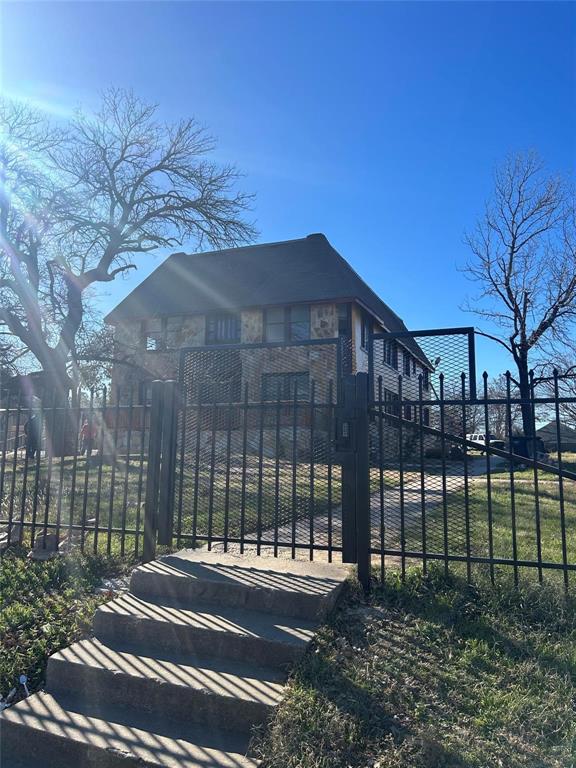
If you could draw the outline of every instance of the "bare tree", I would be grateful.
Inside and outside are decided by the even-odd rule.
[[[484,215],[467,239],[473,255],[465,270],[470,278],[480,285],[480,295],[465,307],[499,326],[501,332],[482,334],[495,340],[511,353],[515,364],[513,380],[523,401],[528,401],[530,394],[530,370],[542,356],[549,360],[555,349],[569,342],[576,314],[576,247],[574,194],[566,181],[546,174],[542,163],[534,153],[511,156],[496,173],[493,198],[487,205]],[[529,403],[525,402],[521,410],[523,433],[529,436],[533,430],[533,416]]]
[[[192,119],[169,125],[158,121],[156,105],[147,104],[125,90],[110,90],[104,94],[99,111],[91,116],[80,112],[63,128],[53,129],[40,112],[8,100],[0,102],[0,341],[11,363],[30,356],[39,364],[54,389],[65,399],[76,382],[70,372],[77,360],[78,336],[86,320],[93,288],[137,267],[138,256],[154,249],[184,245],[222,247],[252,241],[256,231],[245,219],[251,198],[235,190],[238,174],[232,166],[221,167],[210,159],[215,141]]]

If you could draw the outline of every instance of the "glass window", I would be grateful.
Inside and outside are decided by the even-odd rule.
[[[338,330],[338,335],[346,337],[350,336],[350,305],[346,304],[337,304]]]
[[[206,344],[231,344],[240,342],[240,318],[238,314],[232,313],[220,313],[207,316],[206,321]]]
[[[262,379],[262,393],[264,401],[274,401],[279,399],[285,401],[296,399],[300,401],[309,399],[309,375],[306,371],[301,373],[277,373],[263,374]]]
[[[288,307],[288,312],[289,332],[288,336],[291,341],[300,341],[310,339],[310,307],[306,305]]]
[[[156,351],[160,350],[164,347],[163,340],[163,326],[161,318],[152,318],[147,320],[143,321],[143,334],[144,346],[147,351]]]
[[[410,377],[411,375],[411,358],[409,354],[405,350],[403,353],[403,372],[405,376]]]
[[[310,307],[307,305],[296,305],[288,307],[279,307],[270,308],[265,311],[265,338],[266,342],[300,341],[306,340],[310,338]]]
[[[182,332],[183,320],[182,316],[175,316],[173,317],[168,317],[166,323],[166,347],[169,349],[174,349],[180,346],[182,339]]]
[[[370,325],[370,320],[369,316],[363,313],[361,317],[361,347],[367,350]]]
[[[383,362],[388,365],[397,370],[398,368],[398,347],[395,341],[390,340],[384,342],[383,356]]]
[[[412,420],[412,406],[408,405],[404,405],[404,419],[407,420]]]
[[[265,310],[265,341],[270,342],[281,342],[285,340],[285,334],[286,330],[285,323],[285,308],[281,307],[282,308],[270,308]]]
[[[428,390],[429,388],[429,372],[427,368],[423,368],[423,389]]]

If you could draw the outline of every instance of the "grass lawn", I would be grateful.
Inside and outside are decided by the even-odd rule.
[[[89,629],[94,611],[107,596],[95,594],[95,589],[104,577],[117,575],[129,569],[130,561],[102,556],[76,554],[43,562],[26,560],[26,550],[13,548],[0,559],[0,695],[6,696],[17,683],[21,673],[28,676],[30,690],[37,688],[43,681],[47,659],[52,654],[71,643]]]
[[[411,570],[404,584],[392,575],[373,595],[368,604],[351,592],[293,675],[285,699],[268,731],[257,735],[257,749],[265,768],[570,768],[576,765],[576,615],[573,604],[567,604],[560,590],[529,585],[518,591],[510,585],[471,587],[454,577],[446,581],[438,565],[426,578]]]

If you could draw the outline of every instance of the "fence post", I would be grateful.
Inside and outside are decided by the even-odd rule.
[[[174,503],[175,495],[176,463],[178,391],[176,381],[171,380],[164,382],[164,393],[162,419],[162,454],[161,461],[158,518],[158,544],[171,546],[173,531]]]
[[[341,483],[342,523],[342,558],[344,563],[357,563],[356,524],[356,465],[354,440],[355,436],[354,431],[355,377],[352,373],[342,376],[340,406],[338,410],[337,431],[335,447],[342,469]]]
[[[146,478],[144,529],[143,561],[148,562],[154,559],[156,551],[156,542],[158,522],[158,506],[160,475],[163,405],[164,381],[152,381],[152,393],[150,418],[148,460]]]
[[[369,424],[369,375],[365,373],[357,373],[355,379],[355,439],[356,447],[355,454],[356,538],[358,578],[363,587],[365,592],[369,592],[371,579],[371,520],[370,479]]]

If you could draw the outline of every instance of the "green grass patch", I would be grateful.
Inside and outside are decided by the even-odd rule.
[[[495,589],[487,583],[473,588],[456,577],[444,578],[441,567],[433,567],[427,578],[411,570],[404,584],[392,574],[366,604],[355,592],[348,595],[292,677],[287,695],[268,730],[255,738],[265,768],[531,768],[569,768],[576,765],[576,616],[574,604],[567,602],[560,590],[530,584],[520,591],[503,582]]]
[[[29,679],[29,687],[33,690],[39,687],[43,681],[48,657],[86,633],[90,626],[94,611],[107,597],[95,593],[103,578],[120,574],[130,567],[130,561],[103,555],[83,555],[79,553],[42,562],[26,559],[27,550],[13,548],[0,559],[0,694],[6,696],[17,683],[20,675],[25,674]]]

